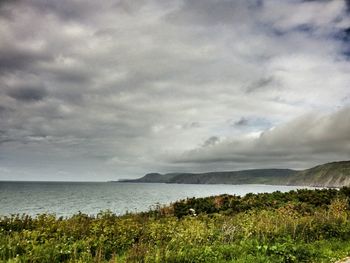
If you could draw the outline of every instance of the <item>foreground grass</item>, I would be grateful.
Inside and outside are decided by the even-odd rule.
[[[292,191],[288,193],[277,192],[269,194],[249,194],[243,197],[225,195],[214,197],[182,200],[167,207],[160,207],[150,212],[117,216],[110,211],[102,212],[94,218],[80,213],[69,218],[58,218],[53,215],[40,215],[34,218],[24,215],[16,215],[0,218],[0,262],[7,262],[211,262],[333,262],[350,254],[350,234],[349,207],[350,187],[337,190],[333,189]],[[198,216],[189,215],[190,208],[195,209]]]

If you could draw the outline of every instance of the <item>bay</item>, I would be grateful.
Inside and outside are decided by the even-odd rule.
[[[95,215],[101,211],[110,210],[114,213],[121,215],[127,212],[137,212],[146,211],[159,204],[168,204],[177,200],[192,197],[203,197],[222,194],[227,194],[244,195],[248,193],[257,193],[279,191],[284,192],[306,187],[290,186],[264,185],[215,185],[193,184],[169,184],[147,183],[125,183],[103,182],[0,182],[0,215],[3,216],[13,214],[28,214],[33,216],[44,213],[56,214],[58,216],[70,216],[79,212],[85,213],[89,215]]]

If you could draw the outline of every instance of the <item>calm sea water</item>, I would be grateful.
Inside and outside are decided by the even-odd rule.
[[[227,193],[228,194],[244,195],[251,192],[255,193],[292,190],[302,187],[288,186],[250,185],[201,185],[167,184],[123,183],[101,182],[96,183],[88,182],[0,182],[0,215],[18,214],[27,213],[25,214],[36,215],[42,213],[53,213],[59,216],[68,216],[76,213],[79,211],[90,215],[94,215],[103,210],[109,209],[115,213],[122,214],[128,212],[147,211],[158,203],[161,204],[168,204],[177,200],[189,197],[202,197]]]

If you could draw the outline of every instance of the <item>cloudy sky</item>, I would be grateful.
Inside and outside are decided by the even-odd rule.
[[[107,180],[139,177],[148,172],[165,172],[184,171],[193,172],[275,167],[306,168],[325,162],[350,159],[350,2],[339,0],[320,1],[284,0],[110,0],[103,1],[87,0],[10,0],[0,2],[0,180]]]

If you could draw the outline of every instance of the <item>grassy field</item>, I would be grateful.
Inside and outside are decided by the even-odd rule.
[[[350,187],[341,189],[301,190],[286,193],[276,192],[269,194],[249,194],[243,197],[225,195],[213,197],[182,200],[165,207],[160,207],[147,213],[129,214],[120,217],[107,210],[93,217],[80,213],[68,218],[58,218],[53,215],[39,215],[35,218],[25,215],[16,215],[0,218],[0,262],[7,262],[180,262],[332,262],[350,255],[350,212],[349,207]],[[191,215],[189,209],[194,209],[197,215]]]

